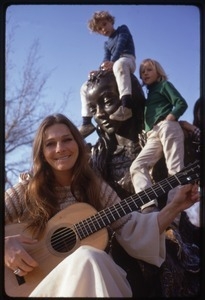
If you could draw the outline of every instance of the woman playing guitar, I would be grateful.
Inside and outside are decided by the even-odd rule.
[[[33,148],[33,163],[31,175],[24,178],[5,192],[5,293],[10,296],[23,297],[131,297],[132,293],[125,271],[115,263],[109,253],[105,251],[108,241],[107,228],[110,227],[115,234],[117,240],[129,255],[160,267],[165,258],[165,237],[164,232],[168,226],[174,219],[178,213],[189,207],[199,200],[198,187],[188,182],[197,178],[197,172],[196,167],[192,167],[184,173],[164,181],[160,184],[140,194],[121,201],[114,190],[93,171],[89,164],[89,151],[79,131],[68,118],[60,114],[47,116],[41,123],[34,139]],[[152,195],[157,196],[160,189],[162,193],[164,188],[171,188],[181,183],[182,184],[189,183],[181,187],[172,202],[167,204],[161,211],[145,215],[138,212],[140,206],[154,199]]]

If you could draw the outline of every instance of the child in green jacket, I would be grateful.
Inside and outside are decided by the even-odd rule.
[[[150,175],[150,171],[160,158],[164,155],[169,175],[173,175],[181,170],[184,166],[184,133],[178,121],[179,117],[184,113],[188,106],[185,100],[173,85],[167,80],[167,76],[161,65],[156,61],[152,59],[146,59],[141,62],[139,73],[143,83],[147,87],[148,93],[145,103],[145,110],[144,115],[145,125],[145,129],[147,140],[145,145],[137,157],[133,162],[130,168],[131,176],[134,188],[136,193],[152,185],[152,180]],[[145,208],[144,213],[153,209],[151,208]],[[168,202],[171,197],[168,194]]]

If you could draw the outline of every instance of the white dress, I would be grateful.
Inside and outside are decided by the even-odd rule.
[[[126,272],[114,262],[111,256],[104,251],[96,249],[91,246],[86,246],[81,246],[57,265],[36,287],[28,297],[122,297],[131,297],[132,293],[131,288],[126,278]],[[158,226],[157,213],[142,214],[137,212],[133,212],[125,216],[114,223],[112,225],[117,240],[122,247],[126,250],[128,254],[136,258],[160,267],[165,258],[165,234],[160,235]],[[26,212],[21,214],[21,218],[16,214],[24,209],[20,205],[21,190],[23,190],[20,184],[13,189],[6,192],[6,223],[14,222],[17,218],[20,221],[27,217]],[[104,182],[101,191],[101,201],[103,201],[105,207],[111,206],[120,201],[116,193]],[[61,210],[62,209],[76,202],[76,199],[72,196],[68,187],[64,187],[63,189],[59,189],[59,198]]]
[[[114,262],[111,256],[102,250],[99,250],[90,246],[82,246],[66,258],[53,270],[46,276],[30,295],[30,297],[132,297],[132,293],[131,288],[126,278],[126,272]],[[159,236],[157,222],[157,213],[148,214],[132,213],[132,218],[123,227],[120,234],[115,235],[120,244],[123,245],[127,252],[137,258],[158,266],[164,261],[165,255],[164,235]],[[121,238],[125,236],[128,238]],[[137,285],[137,277],[136,282]]]

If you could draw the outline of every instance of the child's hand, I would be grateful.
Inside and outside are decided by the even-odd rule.
[[[112,70],[114,62],[110,61],[106,61],[101,64],[101,69],[104,70]]]
[[[167,115],[165,119],[165,120],[170,121],[176,121],[176,119],[174,115],[170,113],[170,114]]]

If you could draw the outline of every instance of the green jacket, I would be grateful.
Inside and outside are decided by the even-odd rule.
[[[168,81],[164,80],[159,82],[158,82],[146,87],[148,88],[148,96],[145,102],[145,130],[146,132],[152,129],[155,124],[161,120],[165,119],[168,114],[173,114],[177,120],[178,120],[181,115],[185,112],[188,106],[185,100],[172,84]]]

